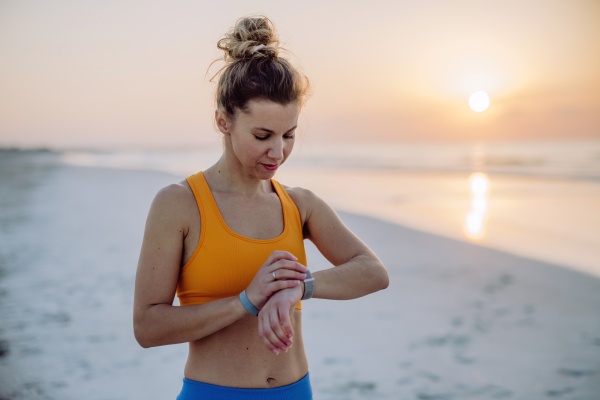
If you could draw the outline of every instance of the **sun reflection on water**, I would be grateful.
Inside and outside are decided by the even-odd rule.
[[[472,239],[477,239],[483,237],[485,217],[488,209],[488,198],[489,178],[484,174],[479,172],[477,173],[473,173],[468,179],[471,195],[471,208],[466,217],[465,218],[465,224],[464,228],[466,236]]]

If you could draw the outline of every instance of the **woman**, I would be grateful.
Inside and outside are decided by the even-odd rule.
[[[143,348],[189,342],[189,355],[184,371],[184,384],[178,399],[233,398],[311,399],[312,395],[301,331],[301,299],[317,298],[342,300],[357,298],[388,287],[388,272],[375,254],[343,224],[332,208],[308,189],[285,187],[272,178],[292,152],[298,118],[309,89],[308,80],[279,55],[278,42],[271,22],[264,16],[242,18],[218,45],[225,53],[226,66],[219,79],[216,97],[215,121],[223,136],[224,154],[213,166],[159,191],[153,201],[148,215],[135,283],[134,332],[137,340]],[[311,274],[307,267],[303,239],[310,239],[335,267]],[[181,307],[172,306],[175,293],[179,296]]]

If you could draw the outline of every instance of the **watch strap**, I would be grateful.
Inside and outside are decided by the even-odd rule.
[[[314,293],[314,279],[311,274],[309,270],[306,271],[307,277],[308,278],[304,280],[304,293],[301,299],[302,300],[306,300],[311,299]]]

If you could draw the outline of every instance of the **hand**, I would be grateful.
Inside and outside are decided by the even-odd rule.
[[[300,281],[306,279],[306,267],[296,261],[297,257],[286,251],[274,251],[268,258],[258,271],[253,279],[246,289],[246,294],[251,303],[260,310],[264,306],[272,294],[283,289],[295,287],[299,285]],[[275,277],[272,275],[275,270]]]
[[[278,355],[280,350],[286,351],[292,344],[293,330],[290,318],[294,311],[295,306],[302,297],[303,293],[303,284],[292,288],[281,290],[272,295],[258,314],[258,333],[260,338],[267,347],[271,351]]]

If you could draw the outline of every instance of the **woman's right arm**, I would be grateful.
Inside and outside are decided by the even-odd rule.
[[[139,344],[144,348],[188,342],[205,337],[231,324],[244,316],[250,315],[246,310],[237,296],[220,299],[203,304],[183,306],[173,306],[180,269],[184,238],[188,235],[190,221],[195,220],[189,217],[198,211],[194,196],[190,193],[190,189],[178,184],[174,184],[161,189],[154,198],[148,215],[136,274],[133,316],[134,334]],[[259,309],[273,292],[297,285],[297,281],[289,280],[272,282],[271,272],[276,269],[285,268],[303,272],[306,268],[292,261],[291,253],[275,251],[257,273],[247,290],[248,296],[256,302]],[[285,271],[282,275],[300,274],[299,272]],[[303,279],[301,274],[296,279]]]
[[[139,344],[145,348],[163,345],[187,342],[204,337],[234,322],[244,316],[245,310],[239,301],[232,297],[204,304],[181,307],[173,306],[173,302],[179,275],[184,239],[189,230],[189,217],[194,210],[189,208],[195,206],[195,202],[191,202],[184,186],[177,184],[173,184],[161,189],[154,198],[149,210],[136,274],[133,317],[134,334]]]

